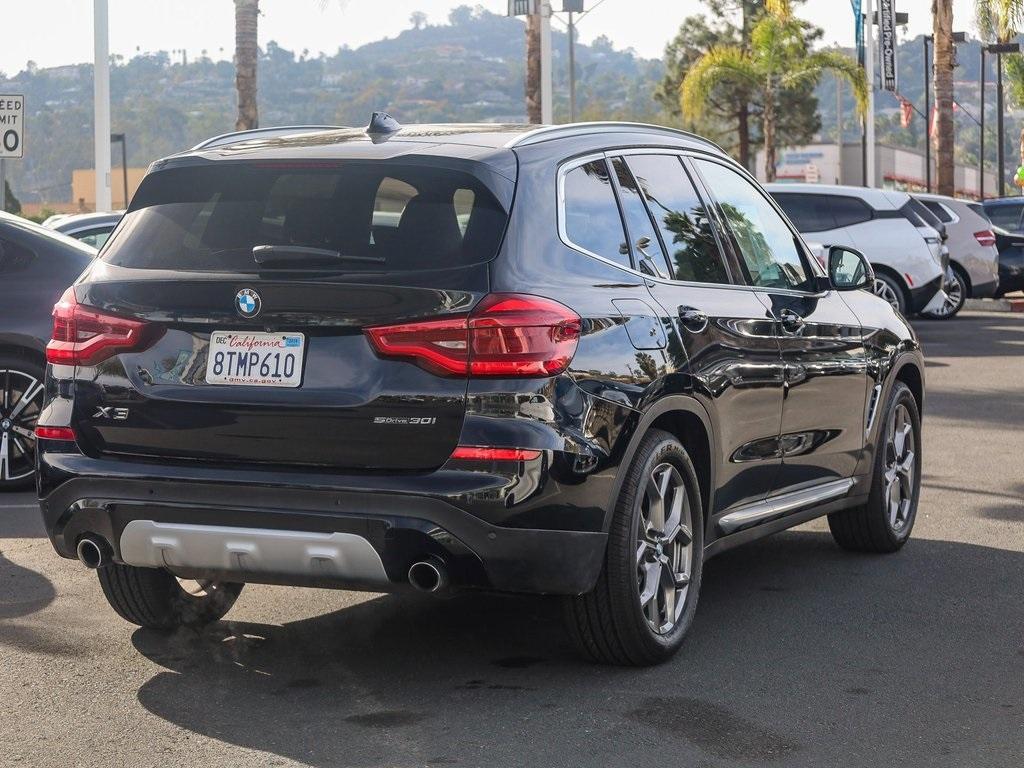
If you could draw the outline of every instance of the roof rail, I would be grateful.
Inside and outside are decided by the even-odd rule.
[[[293,125],[291,126],[277,126],[230,132],[209,138],[192,147],[190,151],[194,151],[227,145],[252,138],[271,138],[277,136],[306,133],[329,130],[343,130],[349,126],[323,125]]]
[[[506,148],[526,146],[551,139],[569,137],[576,135],[597,132],[631,131],[670,135],[701,142],[725,154],[724,150],[717,144],[701,136],[685,131],[668,127],[636,122],[596,121],[543,126],[526,132],[517,136],[506,144]]]

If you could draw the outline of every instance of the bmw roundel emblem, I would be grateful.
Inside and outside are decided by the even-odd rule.
[[[237,311],[242,317],[251,318],[259,314],[261,307],[261,299],[258,293],[249,287],[241,290],[236,294],[235,301]]]

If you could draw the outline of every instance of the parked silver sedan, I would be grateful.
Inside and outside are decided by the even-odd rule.
[[[950,252],[950,260],[947,272],[945,289],[948,299],[942,306],[927,315],[934,318],[944,319],[954,316],[962,307],[967,298],[992,298],[996,293],[999,285],[998,268],[998,253],[995,236],[987,217],[975,209],[980,207],[978,203],[934,194],[913,195],[945,225],[948,236],[947,245]]]

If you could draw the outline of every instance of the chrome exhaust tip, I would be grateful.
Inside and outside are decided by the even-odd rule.
[[[410,584],[419,591],[430,593],[436,593],[446,588],[448,584],[447,570],[443,564],[434,560],[425,560],[414,563],[409,569],[408,576]]]
[[[94,570],[108,564],[108,558],[106,554],[106,546],[102,539],[86,536],[81,539],[77,545],[76,552],[79,560],[86,568]]]

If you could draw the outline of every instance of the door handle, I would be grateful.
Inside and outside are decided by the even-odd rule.
[[[687,306],[680,306],[678,310],[678,316],[683,327],[692,333],[699,333],[705,330],[708,325],[708,315],[704,312],[698,309]]]
[[[804,327],[804,319],[798,314],[789,308],[781,310],[779,314],[779,319],[783,329],[790,333],[797,333]]]

